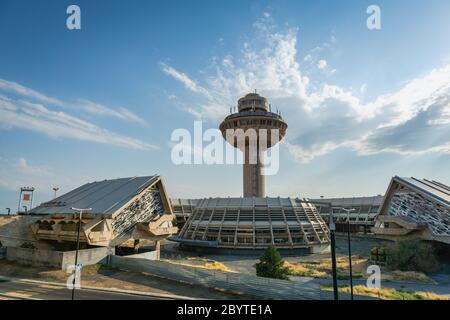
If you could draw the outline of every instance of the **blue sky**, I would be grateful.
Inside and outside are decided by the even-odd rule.
[[[142,1],[0,1],[0,213],[7,207],[17,208],[18,187],[28,185],[37,187],[36,202],[48,201],[56,184],[64,192],[92,180],[159,173],[164,177],[171,197],[239,196],[242,192],[242,170],[240,166],[203,165],[191,166],[172,164],[170,136],[175,128],[193,129],[193,120],[203,119],[205,128],[215,128],[240,96],[255,89],[281,110],[289,126],[285,141],[280,147],[281,164],[279,173],[266,179],[268,195],[305,197],[374,195],[383,194],[392,175],[423,177],[450,184],[450,3],[446,1]],[[381,7],[382,30],[371,31],[366,28],[366,9],[372,3]],[[66,25],[66,7],[75,3],[81,7],[81,30],[67,30]]]

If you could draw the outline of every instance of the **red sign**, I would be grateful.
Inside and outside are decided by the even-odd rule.
[[[24,194],[23,197],[23,201],[30,201],[30,194]]]

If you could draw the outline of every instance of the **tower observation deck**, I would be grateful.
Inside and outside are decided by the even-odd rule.
[[[225,140],[236,148],[238,148],[244,153],[243,176],[243,193],[244,197],[265,197],[265,177],[262,173],[263,166],[261,161],[263,153],[280,141],[285,135],[287,124],[282,118],[280,114],[271,112],[266,98],[256,93],[249,93],[238,100],[238,112],[232,113],[224,119],[219,128]],[[261,141],[261,137],[266,137],[267,142]],[[228,135],[234,131],[235,135]],[[239,132],[244,134],[243,139]],[[272,139],[272,137],[277,137],[277,139]]]

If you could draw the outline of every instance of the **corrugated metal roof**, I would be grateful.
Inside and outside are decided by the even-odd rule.
[[[417,179],[413,177],[409,178],[405,177],[401,177],[395,176],[394,180],[412,189],[422,193],[443,204],[449,206],[450,204],[450,187],[442,183],[425,179]]]
[[[42,204],[30,211],[31,214],[50,214],[73,213],[72,207],[81,208],[93,208],[88,214],[112,214],[153,182],[157,180],[158,176],[154,175],[152,176],[122,178],[110,180],[97,181],[85,184],[51,201]]]

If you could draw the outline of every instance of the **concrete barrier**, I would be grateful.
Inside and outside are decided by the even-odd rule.
[[[42,216],[34,215],[10,215],[12,216],[4,215],[0,215],[0,243],[5,247],[20,247],[25,244],[29,243],[33,244],[36,248],[41,249],[51,249],[51,247],[48,243],[36,241],[31,231],[30,225],[34,223],[38,220],[42,218]]]
[[[103,262],[109,262],[109,257],[115,255],[115,249],[107,247],[99,247],[97,248],[84,249],[78,251],[78,263],[84,265],[82,266],[91,265]],[[74,265],[75,261],[75,257],[76,251],[67,251],[63,252],[63,256],[61,265],[61,269],[66,270],[69,265]]]
[[[294,281],[271,279],[238,273],[226,272],[201,268],[183,266],[165,262],[116,256],[112,256],[110,261],[112,266],[123,270],[148,273],[158,277],[176,281],[226,290],[231,292],[240,293],[267,298],[276,299],[286,299],[303,300],[320,299],[320,284],[313,282],[312,278],[304,278]]]
[[[4,247],[0,247],[0,259],[2,259],[6,258],[6,248]]]
[[[137,254],[128,255],[125,257],[130,258],[135,258],[151,260],[159,260],[157,259],[158,255],[156,249],[155,251],[151,251]]]
[[[6,247],[6,258],[10,261],[15,261],[27,265],[52,267],[57,268],[62,270],[66,270],[68,266],[74,264],[76,251],[64,251],[66,252],[59,251],[11,247]],[[83,266],[95,264],[101,262],[106,262],[109,256],[114,255],[114,248],[100,247],[98,248],[94,248],[79,250],[78,253],[78,263],[82,264]]]

